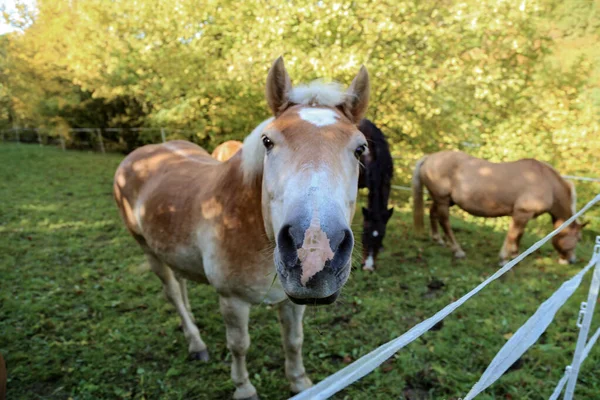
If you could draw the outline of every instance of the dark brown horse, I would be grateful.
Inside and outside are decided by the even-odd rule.
[[[466,255],[456,240],[449,223],[449,208],[455,204],[472,215],[486,217],[512,216],[512,219],[508,233],[499,255],[502,264],[517,256],[520,239],[529,220],[545,213],[550,213],[555,228],[575,214],[576,194],[574,185],[564,179],[548,164],[532,159],[524,159],[512,162],[494,163],[473,157],[460,151],[443,151],[423,157],[417,164],[413,176],[413,209],[414,225],[417,232],[424,231],[422,185],[427,188],[433,201],[430,211],[431,233],[433,239],[441,244],[444,243],[438,232],[438,222],[442,227],[456,258],[462,258]],[[581,237],[581,230],[584,225],[574,222],[551,240],[559,254],[561,263],[575,263],[576,259],[574,250]]]
[[[363,216],[363,231],[362,235],[363,257],[363,269],[373,271],[378,254],[383,247],[383,240],[386,234],[386,226],[393,212],[393,207],[388,209],[388,202],[390,194],[393,171],[393,161],[386,138],[380,129],[368,119],[363,119],[359,125],[359,129],[366,136],[370,151],[361,157],[361,173],[359,179],[359,188],[368,188],[368,206],[362,208]]]
[[[251,304],[265,303],[278,304],[285,356],[285,369],[293,392],[299,392],[312,385],[305,372],[301,351],[303,339],[302,318],[306,304],[330,304],[336,299],[349,276],[354,241],[350,226],[355,211],[360,157],[367,149],[366,139],[357,127],[365,112],[369,96],[369,81],[366,69],[362,68],[346,92],[337,85],[317,83],[294,88],[280,57],[273,65],[267,78],[266,97],[274,117],[262,123],[245,140],[242,149],[226,162],[217,161],[201,148],[189,142],[177,141],[143,147],[131,153],[119,166],[114,178],[114,195],[125,225],[145,253],[152,270],[162,282],[164,291],[181,318],[190,356],[195,359],[208,360],[207,347],[201,337],[192,314],[186,288],[186,279],[213,285],[219,296],[220,308],[226,327],[227,345],[232,355],[231,375],[236,387],[233,399],[255,399],[257,395],[246,367],[246,356],[250,343],[248,324]]]

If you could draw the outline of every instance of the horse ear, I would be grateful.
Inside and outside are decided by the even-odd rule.
[[[362,210],[363,216],[365,219],[369,219],[370,213],[368,209],[364,207],[362,207]]]
[[[267,102],[275,117],[279,116],[285,109],[288,103],[288,95],[292,88],[291,80],[285,68],[283,58],[281,55],[280,57],[275,60],[268,74],[266,84],[266,96]]]
[[[386,223],[390,219],[393,213],[394,209],[393,207],[392,207],[388,209],[387,212],[386,219]]]
[[[370,85],[368,72],[364,65],[363,65],[347,91],[347,99],[343,105],[344,112],[355,124],[359,123],[363,117],[367,109],[370,93]]]

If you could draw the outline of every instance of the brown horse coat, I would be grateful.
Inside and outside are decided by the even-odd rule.
[[[264,250],[270,247],[262,223],[261,197],[256,195],[260,181],[246,186],[240,173],[241,153],[237,154],[230,162],[220,163],[212,158],[206,151],[194,144],[183,141],[173,141],[165,144],[145,146],[131,154],[121,165],[115,179],[114,192],[127,228],[142,247],[176,268],[180,275],[193,280],[212,284],[221,293],[229,295],[234,293],[250,303],[258,303],[265,297],[266,291],[236,291],[235,287],[249,287],[248,283],[261,279],[264,287],[269,287],[273,279],[269,256]],[[209,243],[201,243],[203,254],[200,249],[194,249],[196,242],[212,236],[223,241],[219,247]],[[224,259],[223,269],[206,271],[204,267],[212,264],[211,258]],[[198,268],[197,260],[204,260],[203,268]],[[234,234],[240,230],[247,232],[248,236]],[[233,286],[226,283],[233,279],[239,284]],[[238,188],[236,192],[226,189],[232,186]],[[233,268],[243,264],[247,268]],[[178,196],[164,195],[177,192]],[[198,231],[195,226],[203,226]],[[228,182],[227,187],[221,182]]]
[[[413,177],[414,212],[415,228],[420,232],[423,228],[422,184],[428,189],[433,201],[430,211],[432,237],[441,242],[437,227],[439,221],[449,241],[456,257],[464,257],[464,253],[457,242],[449,224],[449,207],[455,204],[472,215],[488,217],[512,216],[513,219],[505,242],[500,253],[501,263],[518,254],[518,244],[528,221],[546,212],[551,214],[555,226],[560,225],[574,214],[576,196],[574,186],[565,180],[548,164],[532,159],[524,159],[512,162],[494,163],[473,157],[465,153],[457,151],[443,151],[426,156],[418,162]],[[580,235],[581,225],[574,223],[555,238],[553,242],[563,261],[574,260],[574,249]]]

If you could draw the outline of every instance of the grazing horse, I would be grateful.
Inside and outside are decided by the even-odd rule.
[[[391,181],[393,174],[393,162],[388,143],[382,131],[368,119],[363,119],[359,125],[359,130],[366,136],[370,151],[361,157],[361,165],[359,181],[359,188],[368,188],[368,206],[362,208],[363,216],[363,231],[362,236],[363,258],[363,270],[374,271],[375,261],[379,252],[383,247],[382,243],[386,233],[386,225],[393,212],[393,207],[388,209],[388,200],[390,195]]]
[[[548,164],[532,159],[524,159],[512,162],[494,163],[473,157],[460,151],[443,151],[423,157],[417,164],[412,179],[414,225],[417,232],[423,232],[424,226],[422,185],[427,188],[433,201],[430,211],[431,234],[433,239],[441,244],[444,243],[438,232],[438,222],[442,227],[456,258],[462,258],[466,255],[457,242],[450,226],[449,217],[449,207],[455,204],[467,212],[476,216],[491,217],[512,216],[510,227],[499,255],[501,265],[518,255],[519,243],[527,223],[531,219],[545,213],[550,213],[555,228],[575,214],[576,194],[574,185],[564,179]],[[574,249],[581,236],[581,230],[585,224],[574,222],[552,239],[552,244],[559,254],[559,262],[563,264],[576,262]]]
[[[211,156],[216,159],[223,162],[231,158],[236,152],[242,148],[243,144],[242,142],[234,140],[229,140],[217,146],[212,152]]]
[[[301,350],[303,339],[302,318],[305,305],[329,304],[335,301],[350,274],[354,238],[350,226],[355,211],[360,156],[368,150],[366,139],[357,127],[366,110],[369,96],[369,77],[363,66],[348,89],[344,91],[335,83],[314,82],[308,85],[293,87],[281,57],[274,62],[267,77],[266,98],[274,117],[263,122],[245,139],[242,150],[224,163],[215,160],[203,149],[189,142],[177,141],[143,147],[131,153],[117,169],[114,182],[114,195],[126,227],[144,251],[153,272],[160,278],[167,298],[175,307],[181,318],[190,356],[195,359],[208,360],[207,346],[201,338],[188,301],[186,279],[213,285],[219,296],[220,308],[226,327],[227,345],[232,355],[231,377],[236,387],[234,399],[257,398],[256,390],[250,382],[245,360],[250,341],[248,329],[250,306],[259,303],[278,304],[282,332],[286,374],[294,393],[312,386],[303,366]]]

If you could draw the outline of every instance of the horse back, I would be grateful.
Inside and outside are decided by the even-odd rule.
[[[524,159],[512,162],[496,163],[474,157],[460,151],[445,151],[429,155],[422,166],[421,177],[433,197],[454,203],[466,211],[474,215],[492,217],[511,215],[517,210],[539,215],[551,209],[561,178],[553,169],[543,163],[533,159]]]
[[[188,235],[191,228],[185,219],[191,222],[194,213],[192,197],[196,195],[203,182],[210,184],[213,180],[209,177],[216,172],[215,167],[219,162],[213,159],[208,152],[196,145],[185,141],[172,141],[164,144],[143,146],[130,154],[123,160],[116,171],[113,186],[113,193],[125,225],[139,243],[146,246],[150,230],[166,232],[168,226],[177,226],[177,231],[169,232],[170,237],[155,238],[163,246],[168,246],[173,242],[181,243],[182,235]]]

